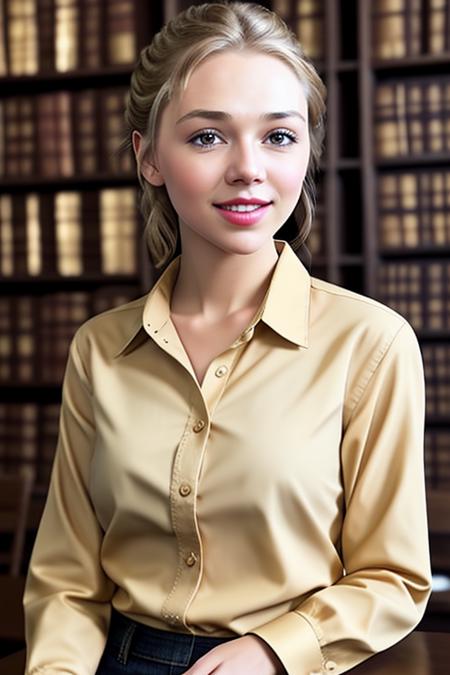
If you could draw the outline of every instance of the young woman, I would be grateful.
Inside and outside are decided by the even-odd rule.
[[[47,502],[32,556],[24,599],[28,653],[26,673],[210,675],[253,675],[342,673],[405,636],[420,621],[431,589],[423,476],[424,384],[420,347],[409,323],[386,305],[312,276],[296,254],[310,231],[313,199],[312,177],[320,156],[323,136],[324,86],[293,35],[276,15],[255,4],[230,2],[193,6],[170,21],[142,52],[132,79],[126,114],[143,190],[142,205],[150,254],[161,275],[147,296],[91,319],[78,330],[72,342],[64,383],[59,439]],[[276,235],[293,212],[299,230],[290,244]]]

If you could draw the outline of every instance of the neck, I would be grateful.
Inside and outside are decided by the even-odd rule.
[[[278,259],[278,253],[273,239],[269,240],[267,245],[255,252],[248,254],[225,252],[200,237],[193,246],[190,241],[182,241],[182,252],[178,274],[173,290],[171,302],[171,313],[188,318],[195,318],[209,323],[213,323],[245,311],[257,310],[265,295]]]

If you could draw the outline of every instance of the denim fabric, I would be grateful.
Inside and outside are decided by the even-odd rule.
[[[236,638],[230,637],[206,637],[160,630],[149,627],[129,619],[113,608],[108,636],[104,651],[95,675],[181,675],[201,657],[217,645]]]

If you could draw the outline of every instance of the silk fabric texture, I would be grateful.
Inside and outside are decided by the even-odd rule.
[[[146,296],[87,320],[72,340],[64,381],[59,437],[46,504],[30,562],[24,598],[27,650],[26,673],[94,674],[106,643],[111,605],[134,620],[164,630],[214,636],[257,634],[278,654],[289,675],[342,672],[402,639],[421,619],[431,589],[423,462],[425,399],[423,363],[417,338],[410,324],[400,314],[373,299],[311,276],[287,242],[275,240],[278,257],[263,303],[239,338],[211,362],[201,387],[170,317],[170,299],[181,257],[175,257]]]

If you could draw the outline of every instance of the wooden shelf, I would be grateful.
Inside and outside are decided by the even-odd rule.
[[[76,89],[87,86],[101,87],[122,85],[128,83],[135,64],[103,67],[96,70],[73,70],[65,72],[44,72],[34,75],[8,76],[0,78],[0,87],[3,93],[8,91],[8,95],[22,95],[38,91]]]
[[[362,255],[353,255],[349,254],[347,255],[339,255],[337,259],[338,264],[345,266],[360,266],[364,264],[364,260]],[[324,256],[316,256],[312,253],[312,264],[316,267],[326,267],[329,262],[328,257]]]
[[[427,342],[432,341],[437,341],[439,342],[443,340],[448,341],[450,340],[450,330],[428,330],[422,329],[424,330],[417,330],[416,332],[419,339]]]
[[[450,161],[450,152],[443,153],[415,155],[400,157],[396,157],[387,159],[381,158],[375,158],[375,167],[382,169],[410,167],[433,166],[448,165]]]
[[[32,402],[47,403],[60,403],[61,399],[61,392],[62,380],[60,384],[52,383],[54,384],[36,382],[32,384],[20,383],[10,383],[0,382],[0,403],[28,403]]]
[[[17,192],[25,190],[31,190],[48,189],[48,190],[85,189],[107,187],[117,187],[121,186],[138,185],[137,174],[122,175],[104,174],[80,175],[76,175],[68,177],[47,177],[37,176],[10,178],[6,177],[1,179],[0,186],[0,192]]]
[[[409,258],[434,257],[438,256],[442,257],[447,255],[450,256],[450,243],[448,247],[428,246],[417,246],[413,248],[381,248],[378,252],[380,257],[387,258],[398,258],[402,259]]]
[[[139,285],[139,275],[108,275],[96,274],[95,275],[67,276],[67,277],[58,275],[41,277],[39,276],[31,276],[0,278],[0,290],[7,290],[9,292],[13,286],[29,293],[36,292],[40,292],[47,286],[52,286],[54,290],[65,290],[71,288],[89,287],[98,285],[103,286],[108,285]]]
[[[411,57],[405,57],[397,59],[385,59],[387,60],[376,59],[372,60],[371,65],[372,69],[377,73],[385,73],[394,74],[401,73],[405,76],[413,70],[415,75],[421,73],[425,74],[427,73],[446,72],[448,75],[448,68],[450,61],[450,51],[438,54],[427,54]]]
[[[449,421],[444,418],[440,418],[427,416],[425,422],[425,423],[427,427],[439,428],[448,428],[449,426],[448,422]],[[450,332],[449,335],[450,337]]]

